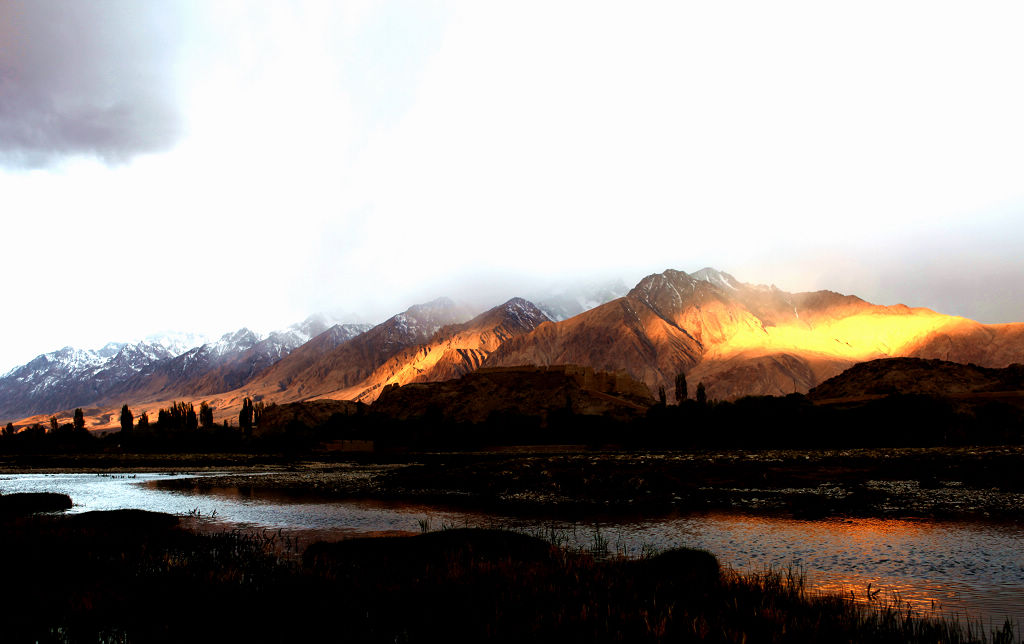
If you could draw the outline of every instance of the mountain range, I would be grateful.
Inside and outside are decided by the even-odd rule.
[[[671,393],[677,374],[684,373],[691,391],[702,381],[710,398],[730,399],[748,395],[803,393],[857,363],[888,357],[932,358],[996,368],[1024,361],[1024,324],[988,325],[918,307],[874,305],[855,296],[826,291],[790,293],[773,286],[742,283],[728,273],[706,267],[690,274],[672,269],[645,277],[628,291],[613,284],[564,295],[557,307],[550,299],[540,306],[518,297],[479,314],[446,298],[414,306],[376,326],[336,325],[317,317],[261,339],[246,328],[176,355],[160,344],[110,345],[95,353],[67,348],[38,358],[0,378],[0,418],[53,413],[76,406],[87,407],[91,427],[111,427],[122,402],[152,411],[171,400],[208,400],[217,409],[217,419],[233,417],[245,396],[270,403],[320,399],[374,401],[386,385],[444,381],[487,367],[582,365],[602,371],[623,372],[646,384],[652,393],[663,387]]]
[[[311,339],[327,332],[341,342],[372,328],[367,324],[335,324],[325,316],[315,314],[304,321],[262,337],[245,328],[224,335],[218,340],[187,348],[181,341],[197,337],[190,334],[151,337],[136,343],[109,343],[98,350],[83,350],[66,347],[40,356],[0,377],[0,419],[54,413],[84,405],[112,405],[121,400],[142,400],[158,398],[179,398],[229,390],[239,386]]]

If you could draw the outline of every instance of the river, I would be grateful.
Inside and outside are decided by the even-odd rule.
[[[653,517],[605,517],[584,523],[426,505],[369,501],[331,501],[247,493],[237,488],[214,489],[203,493],[164,491],[151,484],[156,480],[193,475],[141,474],[21,474],[0,476],[0,493],[56,491],[70,495],[75,505],[70,512],[132,508],[202,517],[208,529],[230,528],[284,530],[306,542],[370,534],[420,531],[427,524],[433,529],[449,526],[507,527],[556,538],[568,544],[635,556],[644,552],[682,546],[707,549],[715,554],[723,565],[742,571],[793,567],[803,572],[812,588],[849,594],[859,601],[867,601],[868,588],[882,591],[873,601],[900,599],[922,612],[958,615],[998,627],[1007,617],[1024,626],[1024,525],[1018,522],[948,521],[925,519],[838,518],[805,520],[735,513],[707,513]]]

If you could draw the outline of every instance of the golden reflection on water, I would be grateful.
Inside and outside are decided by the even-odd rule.
[[[1024,531],[1020,525],[1005,526],[978,524],[969,536],[970,524],[921,519],[854,518],[813,520],[727,514],[705,516],[706,547],[717,553],[724,564],[746,571],[792,565],[806,576],[807,587],[815,592],[844,595],[859,604],[880,608],[897,608],[921,616],[956,616],[961,619],[973,619],[986,613],[993,626],[1001,626],[1004,616],[1024,624],[1024,553],[1005,552],[1006,541],[1019,542]],[[998,546],[985,541],[997,532],[1002,532]],[[776,554],[782,550],[796,561],[788,563]],[[716,527],[716,531],[707,531],[708,524]]]
[[[910,582],[896,578],[867,573],[848,572],[841,574],[816,570],[809,581],[813,590],[824,593],[845,595],[860,604],[880,607],[909,608],[918,614],[927,615],[940,613],[947,602],[961,603],[960,593],[947,587],[931,587],[918,581]],[[828,521],[832,530],[845,544],[845,549],[853,556],[868,556],[881,547],[899,549],[902,542],[927,536],[928,524],[920,521],[871,518],[854,518]]]
[[[930,526],[928,520],[864,518],[850,518],[848,519],[836,519],[828,521],[832,530],[855,543],[865,543],[873,545],[881,540],[890,541],[906,536],[916,537],[925,533]]]
[[[962,593],[947,586],[941,587],[934,587],[918,581],[910,582],[893,578],[854,574],[836,575],[828,573],[816,572],[808,585],[815,591],[826,594],[839,594],[849,598],[859,604],[881,608],[891,607],[905,612],[908,608],[921,617],[948,615],[969,615],[978,611],[971,609],[970,602],[965,600]]]

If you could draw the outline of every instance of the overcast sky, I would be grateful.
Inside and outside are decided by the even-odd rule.
[[[830,288],[884,304],[901,302],[991,322],[1024,321],[1024,6],[1019,3],[865,2],[629,2],[233,2],[0,0],[0,187],[3,336],[0,371],[62,346],[92,347],[172,329],[218,334],[245,325],[264,331],[288,325],[319,309],[349,311],[374,320],[440,295],[501,300],[549,282],[621,276],[626,282],[669,268],[691,271],[710,264],[749,282],[772,283],[791,291]]]

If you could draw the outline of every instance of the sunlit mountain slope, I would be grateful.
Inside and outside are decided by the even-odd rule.
[[[383,385],[440,381],[456,378],[477,369],[488,356],[505,342],[515,336],[530,332],[549,319],[535,305],[521,298],[515,298],[486,312],[463,324],[443,326],[427,342],[400,351],[375,370],[364,380],[353,386],[332,392],[324,397],[371,402],[377,398]]]
[[[831,292],[788,293],[775,287],[741,283],[725,272],[704,268],[691,275],[673,269],[644,278],[626,296],[559,323],[548,325],[504,345],[487,360],[486,366],[575,363],[602,369],[624,369],[656,390],[660,385],[672,392],[676,373],[686,373],[691,393],[698,382],[704,382],[711,398],[734,398],[744,395],[803,392],[857,362],[892,356],[930,357],[972,362],[993,367],[1024,361],[1024,325],[987,325],[921,308],[873,305],[858,298]]]

